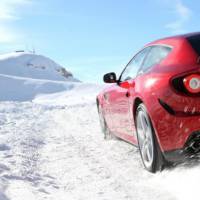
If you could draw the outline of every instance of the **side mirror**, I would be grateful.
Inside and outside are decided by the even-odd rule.
[[[108,73],[104,75],[103,79],[105,83],[116,83],[117,82],[117,78],[115,73],[113,72],[109,73]]]

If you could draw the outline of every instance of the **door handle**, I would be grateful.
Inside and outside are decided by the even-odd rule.
[[[128,90],[126,93],[126,97],[130,97],[130,92]]]

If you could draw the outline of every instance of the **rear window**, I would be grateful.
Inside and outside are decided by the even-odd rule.
[[[163,59],[167,57],[167,56],[171,51],[172,49],[170,47],[164,46],[153,46],[150,51],[145,60],[143,64],[142,69],[143,72],[155,65],[160,63]]]
[[[189,42],[198,55],[200,55],[200,35],[195,35],[197,36],[192,36],[188,38],[187,38]]]

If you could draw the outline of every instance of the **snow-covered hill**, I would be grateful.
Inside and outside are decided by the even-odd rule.
[[[73,77],[72,73],[69,72],[64,68],[50,59],[41,55],[37,55],[32,53],[18,52],[14,52],[16,53],[12,53],[0,55],[0,101],[30,101],[34,99],[37,95],[44,94],[49,94],[67,90],[71,88],[75,84],[79,81]]]
[[[19,52],[15,52],[13,53],[12,53],[0,55],[0,74],[4,74],[14,76],[27,77],[35,79],[43,79],[59,81],[76,81],[71,72],[69,72],[63,67],[58,64],[49,58],[45,57],[46,56],[38,55],[33,53]]]

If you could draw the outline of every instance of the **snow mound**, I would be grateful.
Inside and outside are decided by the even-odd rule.
[[[34,99],[37,95],[42,94],[47,94],[59,92],[64,91],[66,91],[72,88],[73,88],[73,82],[57,81],[46,80],[42,80],[20,77],[15,76],[11,76],[0,74],[0,89],[1,93],[0,97],[0,101],[30,101]]]
[[[19,52],[13,52],[15,53],[3,54],[5,55],[0,55],[0,74],[12,75],[13,76],[27,77],[35,79],[43,79],[61,81],[77,81],[73,76],[71,72],[67,71],[66,69],[49,58],[45,57],[46,56],[38,55],[33,53]]]
[[[88,103],[94,100],[97,93],[101,90],[103,86],[93,84],[76,82],[62,81],[42,80],[15,76],[11,76],[2,74],[0,74],[0,89],[1,93],[0,97],[0,101],[30,101],[34,100],[35,102],[40,104],[65,105],[73,105],[79,102],[84,103]],[[77,94],[79,94],[79,98],[77,98]]]
[[[105,86],[103,85],[94,84],[86,83],[73,83],[73,85],[71,85],[71,88],[68,84],[68,88],[70,88],[66,93],[66,91],[50,94],[43,94],[39,95],[34,99],[34,103],[35,103],[46,105],[63,106],[80,106],[89,105],[92,103],[94,103],[97,95]],[[77,97],[78,94],[78,99]]]

